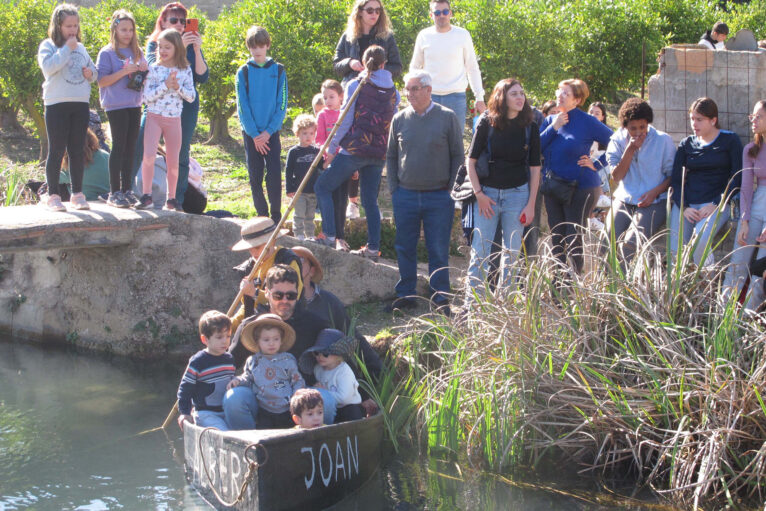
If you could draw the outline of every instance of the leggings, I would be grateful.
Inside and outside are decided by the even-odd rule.
[[[140,107],[134,107],[107,111],[106,114],[109,120],[112,140],[112,149],[109,158],[110,191],[114,193],[118,191],[127,192],[132,188],[131,178],[136,144],[138,136],[141,112]]]
[[[167,199],[174,199],[176,191],[178,177],[179,155],[182,134],[180,117],[166,117],[152,113],[147,113],[144,135],[144,150],[142,166],[142,179],[143,193],[151,195],[156,153],[161,134],[164,138],[166,151],[167,177]]]
[[[46,163],[46,178],[50,195],[59,195],[59,182],[62,160],[65,153],[69,154],[69,165],[72,188],[72,193],[81,193],[82,189],[84,170],[84,149],[89,119],[89,106],[87,102],[63,102],[45,106],[45,121],[48,140],[48,153]]]

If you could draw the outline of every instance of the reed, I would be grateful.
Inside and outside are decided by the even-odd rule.
[[[10,206],[19,205],[24,203],[24,175],[20,170],[13,166],[8,166],[0,172],[0,203],[4,206]]]
[[[705,502],[734,504],[766,498],[766,355],[762,320],[737,305],[735,298],[724,299],[720,289],[723,265],[701,268],[690,262],[698,241],[681,250],[668,269],[663,264],[662,235],[639,243],[636,256],[629,264],[621,260],[621,241],[613,239],[605,253],[594,258],[599,268],[579,276],[567,273],[549,253],[515,263],[519,279],[514,289],[479,298],[464,319],[454,322],[439,317],[414,319],[407,327],[400,348],[410,362],[411,376],[426,387],[419,403],[430,449],[463,455],[473,464],[500,473],[528,464],[567,463],[585,473],[616,475],[634,474],[637,484],[647,484],[679,504],[698,506]],[[703,248],[706,254],[716,248],[711,242]]]

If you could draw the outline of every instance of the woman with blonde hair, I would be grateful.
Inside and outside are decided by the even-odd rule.
[[[356,0],[349,16],[347,26],[337,45],[333,61],[334,70],[341,79],[343,85],[355,78],[364,68],[361,58],[368,47],[375,45],[384,48],[386,59],[385,70],[389,71],[394,78],[401,74],[402,66],[398,48],[394,38],[390,20],[380,0]]]

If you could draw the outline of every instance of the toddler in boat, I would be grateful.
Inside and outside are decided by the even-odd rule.
[[[290,406],[293,422],[296,424],[295,428],[306,429],[310,429],[322,426],[324,417],[324,409],[322,396],[318,390],[310,388],[298,389],[290,400]]]

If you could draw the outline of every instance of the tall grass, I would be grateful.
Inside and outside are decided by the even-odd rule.
[[[502,473],[524,464],[565,463],[583,472],[616,475],[634,474],[638,484],[647,484],[681,504],[697,506],[704,502],[731,503],[766,498],[766,358],[762,320],[720,295],[722,265],[699,269],[691,262],[696,240],[680,252],[669,270],[663,266],[662,235],[639,244],[635,259],[625,263],[620,256],[621,242],[611,243],[605,257],[594,257],[598,270],[570,276],[549,253],[516,264],[520,280],[516,289],[480,300],[463,320],[455,322],[440,318],[414,320],[408,327],[402,348],[411,360],[411,375],[427,389],[420,404],[430,446],[434,450],[465,454],[473,464]],[[704,249],[705,254],[713,249],[712,241]]]
[[[13,166],[8,166],[0,172],[0,204],[6,206],[21,205],[24,201],[24,175],[20,170]]]

